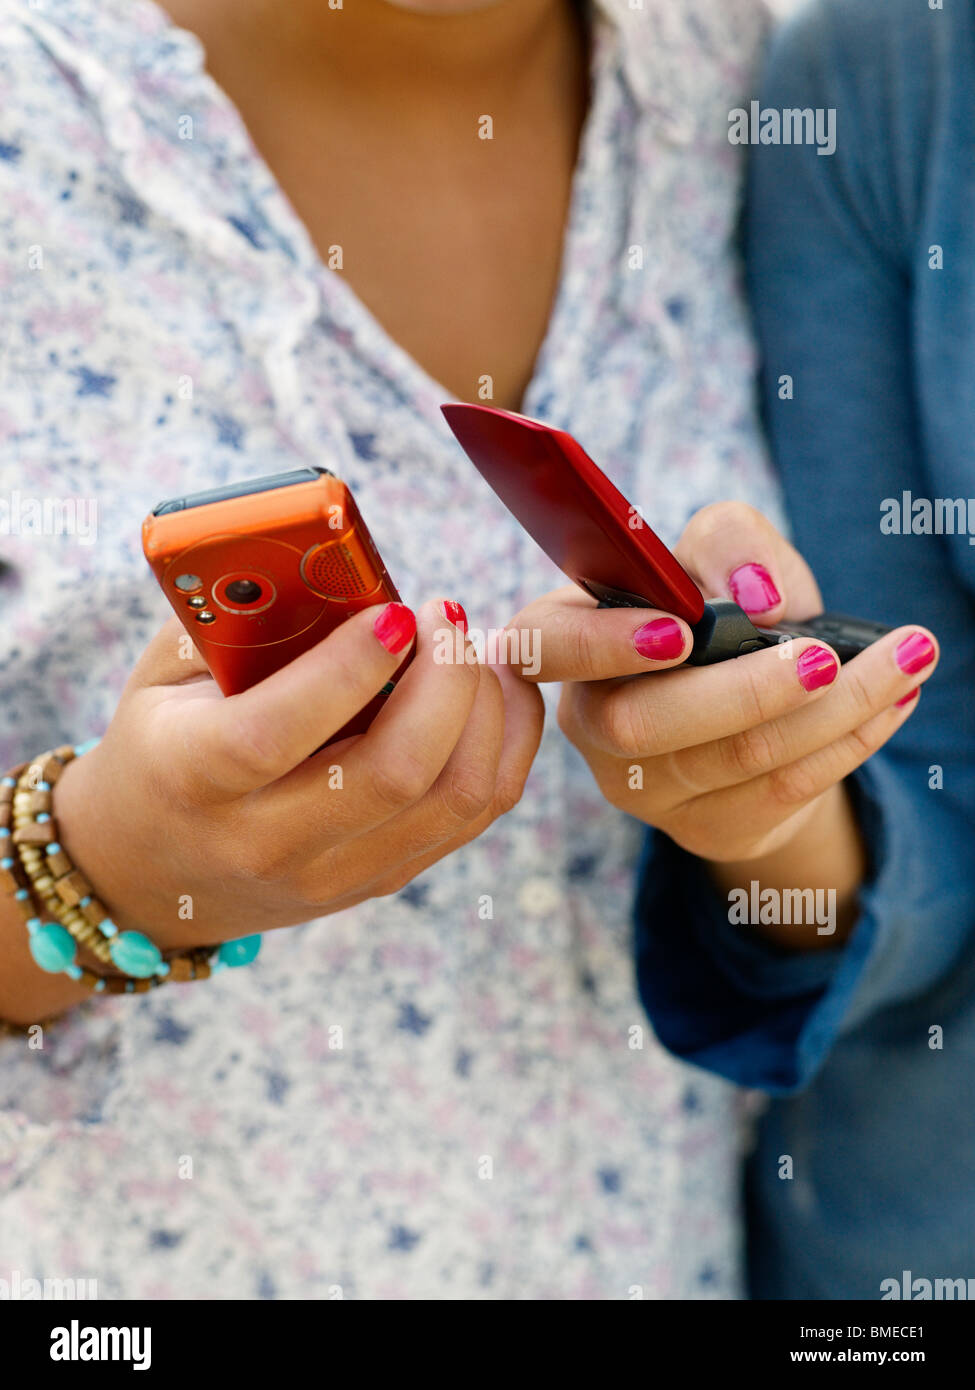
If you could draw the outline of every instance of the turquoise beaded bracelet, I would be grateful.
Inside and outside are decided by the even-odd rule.
[[[165,961],[159,948],[141,931],[119,931],[60,845],[51,807],[54,784],[66,764],[98,744],[95,738],[83,744],[63,746],[9,772],[0,782],[0,880],[6,880],[25,919],[31,954],[37,965],[48,973],[63,973],[99,992],[142,992],[170,980],[174,982],[204,978],[226,968],[237,968],[252,962],[260,950],[260,934],[229,941],[218,947],[198,948]],[[90,950],[103,964],[115,966],[127,979],[104,977],[77,964],[78,944]],[[55,920],[44,922],[38,912],[35,896]]]

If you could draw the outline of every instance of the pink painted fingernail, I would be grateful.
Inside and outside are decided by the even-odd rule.
[[[639,628],[633,635],[633,643],[639,654],[646,658],[656,660],[669,660],[682,655],[686,644],[683,632],[679,624],[672,618],[664,617],[650,621]]]
[[[452,624],[461,629],[465,636],[468,631],[468,620],[464,608],[457,602],[450,600],[444,600],[443,609],[446,617]]]
[[[761,613],[770,610],[781,602],[781,597],[767,569],[759,563],[748,563],[737,568],[729,575],[728,584],[733,598],[746,613]]]
[[[397,654],[402,651],[416,634],[416,621],[414,613],[403,604],[394,602],[388,604],[376,619],[373,630],[380,643],[392,654]]]
[[[797,674],[801,685],[808,692],[814,691],[830,684],[835,680],[838,670],[837,660],[832,651],[822,646],[817,645],[803,650],[796,663]]]
[[[915,701],[919,694],[919,687],[914,689],[901,699],[895,702],[896,707],[903,707],[912,703]]]
[[[898,666],[905,674],[916,674],[930,664],[935,655],[935,646],[925,634],[917,632],[904,639],[896,649],[895,655]]]

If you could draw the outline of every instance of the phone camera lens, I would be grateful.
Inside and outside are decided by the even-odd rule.
[[[255,603],[262,597],[263,591],[261,585],[249,579],[239,579],[228,583],[225,590],[226,600],[236,604],[247,605]]]

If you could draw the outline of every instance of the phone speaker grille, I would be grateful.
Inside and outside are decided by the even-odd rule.
[[[303,577],[310,588],[325,597],[347,599],[368,593],[371,587],[366,581],[348,547],[340,541],[334,541],[307,552],[302,564]]]

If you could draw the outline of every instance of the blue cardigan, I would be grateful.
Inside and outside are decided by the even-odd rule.
[[[970,503],[972,534],[924,534],[923,507],[906,534],[885,534],[897,512],[884,500],[975,498],[975,2],[952,0],[932,11],[924,0],[813,0],[775,36],[761,96],[762,108],[835,108],[837,152],[821,156],[814,145],[757,145],[751,152],[747,247],[750,287],[764,362],[764,406],[798,544],[820,581],[827,607],[899,624],[919,621],[942,640],[942,661],[905,728],[852,779],[872,861],[855,930],[844,946],[816,954],[785,954],[732,925],[697,864],[660,835],[648,841],[639,890],[637,954],[640,991],[658,1036],[677,1056],[772,1096],[747,1172],[751,1288],[755,1298],[877,1299],[899,1290],[932,1296],[922,1280],[975,1279],[975,499]],[[793,378],[793,399],[780,399],[779,378]]]

